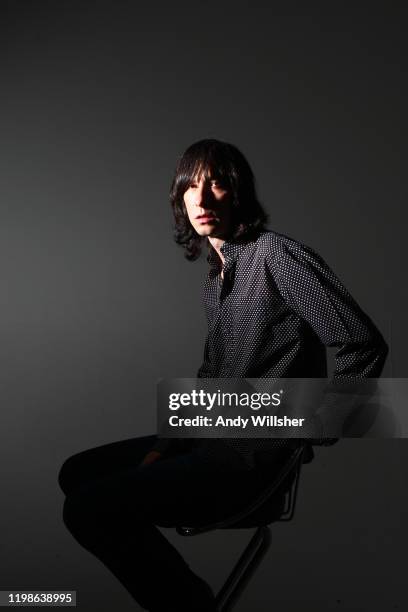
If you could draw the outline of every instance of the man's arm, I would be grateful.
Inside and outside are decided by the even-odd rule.
[[[368,400],[377,387],[375,381],[370,382],[366,379],[380,377],[388,351],[388,347],[381,334],[369,317],[364,313],[334,273],[319,255],[309,248],[299,244],[296,248],[287,249],[279,263],[278,286],[289,306],[310,325],[323,344],[329,347],[338,347],[335,357],[335,369],[320,406],[316,408],[316,427],[319,439],[338,437],[343,430],[343,426],[354,410]]]
[[[300,316],[308,322],[323,343],[329,347],[339,347],[335,357],[335,369],[333,375],[333,380],[349,380],[380,376],[388,351],[388,347],[379,331],[370,319],[361,309],[323,259],[311,249],[302,245],[296,248],[287,249],[279,262],[279,288],[290,307]]]

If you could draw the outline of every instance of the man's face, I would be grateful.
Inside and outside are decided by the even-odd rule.
[[[212,172],[206,173],[203,172],[196,177],[185,192],[183,197],[189,220],[196,232],[201,236],[216,237],[223,238],[227,237],[231,227],[231,192]]]

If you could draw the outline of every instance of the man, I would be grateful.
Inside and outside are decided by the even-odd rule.
[[[253,174],[247,161],[235,146],[215,140],[202,140],[189,147],[179,161],[171,189],[171,201],[175,219],[175,241],[182,246],[188,259],[197,259],[203,247],[208,246],[209,271],[204,293],[208,327],[203,363],[198,372],[199,378],[323,378],[327,376],[326,346],[338,346],[333,380],[357,380],[380,375],[387,353],[387,347],[381,335],[321,258],[309,248],[285,236],[265,230],[266,216],[256,196]],[[269,460],[268,473],[284,459],[286,447],[297,442],[277,439],[165,440],[151,436],[116,443],[83,452],[67,460],[60,473],[60,483],[67,496],[64,509],[65,522],[78,541],[101,559],[140,603],[148,610],[215,610],[214,596],[208,586],[194,573],[155,526],[209,523],[238,510],[264,487],[266,480],[260,458]]]
[[[325,378],[327,374],[326,346],[338,347],[333,380],[351,383],[367,377],[379,377],[387,354],[387,347],[380,333],[359,307],[326,264],[313,250],[288,237],[265,230],[266,216],[256,196],[253,173],[246,159],[235,146],[215,140],[202,140],[189,147],[180,160],[171,190],[171,201],[176,222],[176,241],[184,247],[186,257],[191,260],[197,259],[203,246],[208,241],[210,270],[205,286],[204,296],[209,330],[205,348],[204,361],[198,373],[199,378]],[[254,466],[254,452],[289,444],[284,440],[225,440],[221,441],[207,440],[199,444],[220,457],[222,448],[233,447],[248,466]],[[156,459],[176,442],[161,440],[146,458],[146,462]]]

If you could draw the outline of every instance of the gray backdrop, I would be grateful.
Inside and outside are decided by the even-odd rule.
[[[211,136],[236,143],[250,160],[258,180],[260,198],[270,214],[270,227],[311,245],[326,259],[384,334],[392,349],[384,375],[406,377],[405,287],[402,264],[405,242],[406,202],[402,160],[405,148],[406,68],[403,16],[386,8],[374,15],[293,8],[292,14],[257,2],[177,3],[100,2],[1,2],[0,6],[1,132],[0,196],[0,281],[1,438],[0,589],[76,589],[81,611],[135,610],[135,604],[108,571],[69,536],[61,522],[62,495],[55,481],[64,458],[87,447],[152,432],[155,428],[154,385],[159,376],[192,377],[200,363],[205,327],[200,297],[206,261],[189,264],[173,242],[168,190],[176,159],[192,141]],[[295,521],[274,527],[274,545],[236,611],[277,609],[386,611],[406,607],[405,571],[408,498],[405,490],[408,448],[404,440],[352,440],[318,451],[316,461],[304,469]],[[214,533],[186,542],[169,531],[169,537],[214,587],[219,586],[247,536],[246,532]]]

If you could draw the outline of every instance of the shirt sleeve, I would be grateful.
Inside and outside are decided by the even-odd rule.
[[[348,292],[334,273],[320,256],[308,247],[299,244],[296,248],[286,250],[279,262],[279,288],[288,304],[301,318],[308,322],[323,344],[329,347],[339,347],[335,357],[335,369],[333,375],[333,380],[349,380],[380,376],[388,351],[387,345],[377,328]]]
[[[318,438],[313,442],[329,444],[344,433],[344,428],[357,408],[369,400],[376,388],[376,380],[369,384],[367,379],[380,377],[388,351],[388,347],[381,334],[369,317],[365,314],[334,273],[320,256],[307,246],[299,246],[293,250],[287,250],[279,262],[279,279],[280,289],[289,306],[303,319],[309,324],[324,345],[338,348],[335,357],[335,366],[331,381],[327,386],[320,406],[316,407],[314,430],[319,432]]]

